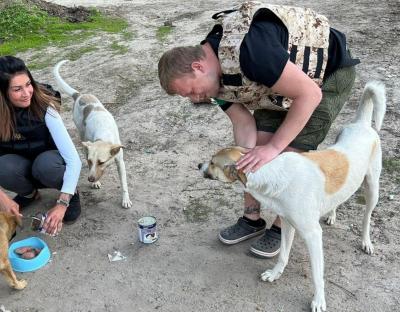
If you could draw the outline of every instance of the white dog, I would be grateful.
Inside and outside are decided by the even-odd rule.
[[[322,239],[322,231],[319,221],[320,217],[330,212],[328,223],[332,224],[335,220],[335,210],[338,205],[346,201],[364,183],[365,190],[366,206],[363,222],[362,241],[362,249],[369,254],[373,254],[373,247],[369,235],[371,214],[378,201],[379,191],[379,180],[382,164],[382,155],[379,135],[371,128],[372,116],[375,122],[375,128],[379,131],[381,127],[386,109],[385,87],[379,82],[369,82],[365,87],[354,122],[344,128],[338,136],[335,144],[325,150],[303,153],[286,152],[264,166],[254,173],[245,174],[236,170],[235,165],[245,151],[240,148],[227,148],[213,156],[211,162],[198,165],[205,177],[226,182],[232,182],[239,179],[245,186],[245,190],[260,202],[263,208],[270,209],[280,216],[282,221],[282,237],[279,260],[273,269],[268,270],[261,274],[261,280],[271,282],[279,278],[287,263],[294,235],[296,229],[305,241],[310,255],[313,279],[315,291],[311,306],[312,311],[326,311],[323,273],[324,269]]]
[[[94,95],[88,94],[81,94],[66,83],[61,77],[59,73],[60,66],[68,61],[64,60],[56,64],[53,73],[59,87],[66,93],[74,99],[73,112],[73,119],[76,126],[79,131],[82,143],[86,150],[86,155],[89,168],[89,174],[88,179],[92,184],[92,188],[101,188],[101,183],[99,180],[103,174],[105,169],[115,160],[119,175],[122,188],[122,208],[130,208],[132,204],[129,197],[126,174],[125,164],[123,158],[123,147],[120,141],[118,128],[114,119],[110,113]]]

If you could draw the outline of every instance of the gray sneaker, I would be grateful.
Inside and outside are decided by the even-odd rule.
[[[260,257],[269,258],[276,256],[280,251],[281,237],[280,228],[273,225],[270,229],[266,230],[263,236],[251,245],[250,252]]]
[[[263,221],[261,226],[256,227],[249,225],[247,221],[242,217],[240,217],[237,222],[237,223],[221,231],[219,235],[219,239],[222,243],[230,245],[235,244],[253,237],[260,235],[264,232],[266,226],[266,222],[262,219],[261,220]]]

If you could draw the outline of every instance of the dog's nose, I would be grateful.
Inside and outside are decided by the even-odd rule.
[[[199,163],[198,165],[198,169],[201,170],[202,166],[202,163]]]
[[[88,181],[93,183],[94,181],[95,183],[95,178],[91,176],[89,176],[88,179]]]

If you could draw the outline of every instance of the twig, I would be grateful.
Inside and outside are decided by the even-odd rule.
[[[330,280],[327,281],[341,289],[347,294],[355,298],[357,298],[355,294],[344,287],[338,284],[337,283]]]

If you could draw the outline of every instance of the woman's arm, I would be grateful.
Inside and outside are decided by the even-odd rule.
[[[62,193],[70,194],[73,195],[75,191],[79,178],[82,164],[80,160],[79,155],[73,143],[59,114],[53,108],[49,108],[45,116],[45,121],[50,133],[57,148],[60,153],[66,164],[66,168],[63,179],[63,184],[61,190]]]

